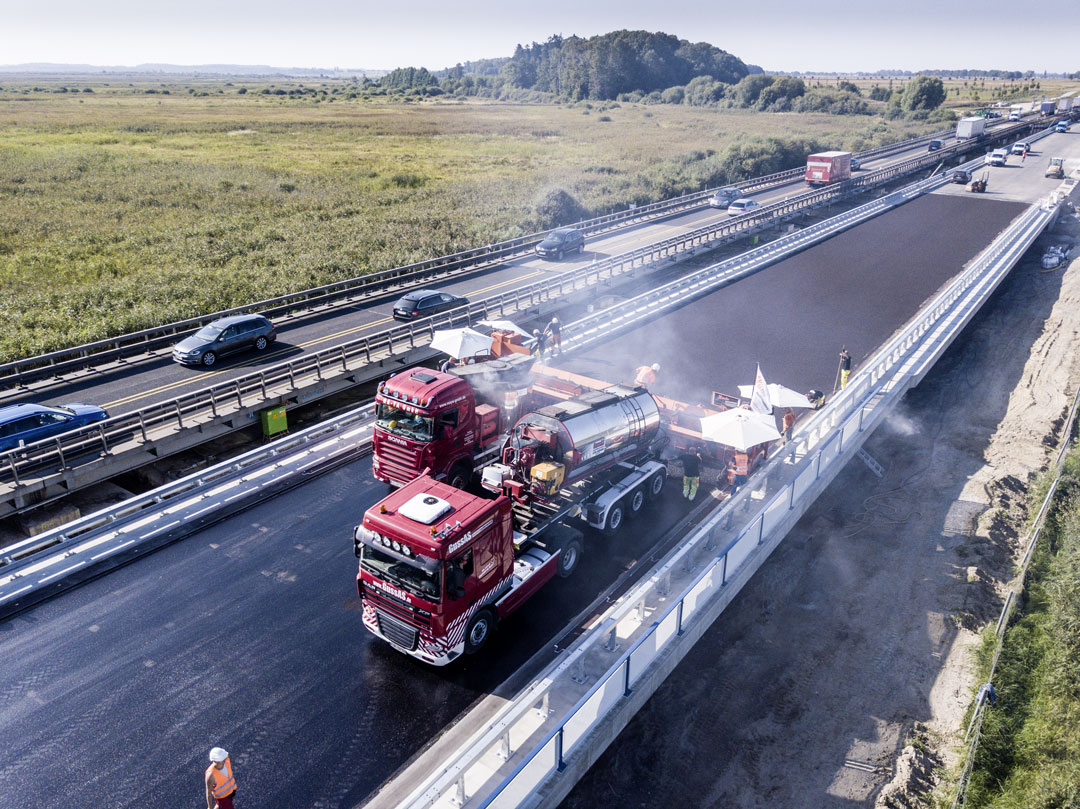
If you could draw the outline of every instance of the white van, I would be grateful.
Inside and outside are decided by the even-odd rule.
[[[985,164],[992,166],[1003,166],[1007,163],[1008,154],[1005,149],[995,149],[985,157]]]

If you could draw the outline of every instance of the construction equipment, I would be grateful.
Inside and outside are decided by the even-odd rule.
[[[984,173],[981,177],[974,179],[968,184],[967,189],[970,192],[982,193],[986,190],[988,183],[988,174]]]
[[[1046,178],[1064,179],[1065,174],[1064,167],[1064,158],[1060,157],[1052,157],[1044,175]]]

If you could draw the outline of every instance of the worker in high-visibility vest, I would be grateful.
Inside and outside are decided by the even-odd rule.
[[[744,451],[738,451],[734,453],[729,465],[729,481],[731,484],[731,496],[733,497],[741,486],[748,480],[749,464],[749,457]]]
[[[643,365],[637,368],[634,381],[634,385],[647,388],[656,382],[656,373],[660,371],[660,365],[654,362],[651,366]]]
[[[840,353],[840,389],[846,388],[851,372],[851,356],[845,346]]]
[[[207,809],[234,809],[233,801],[236,791],[236,785],[228,752],[219,747],[214,747],[209,754],[210,764],[205,773],[205,778]]]

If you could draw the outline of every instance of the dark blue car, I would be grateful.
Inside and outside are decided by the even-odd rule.
[[[57,406],[49,406],[34,404],[16,404],[0,408],[0,452],[16,448],[22,443],[29,444],[106,419],[109,415],[103,408],[80,402]]]

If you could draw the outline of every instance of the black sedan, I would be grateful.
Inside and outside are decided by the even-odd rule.
[[[468,298],[434,290],[426,289],[407,293],[394,304],[393,311],[393,318],[400,320],[413,320],[433,315],[468,304]]]

